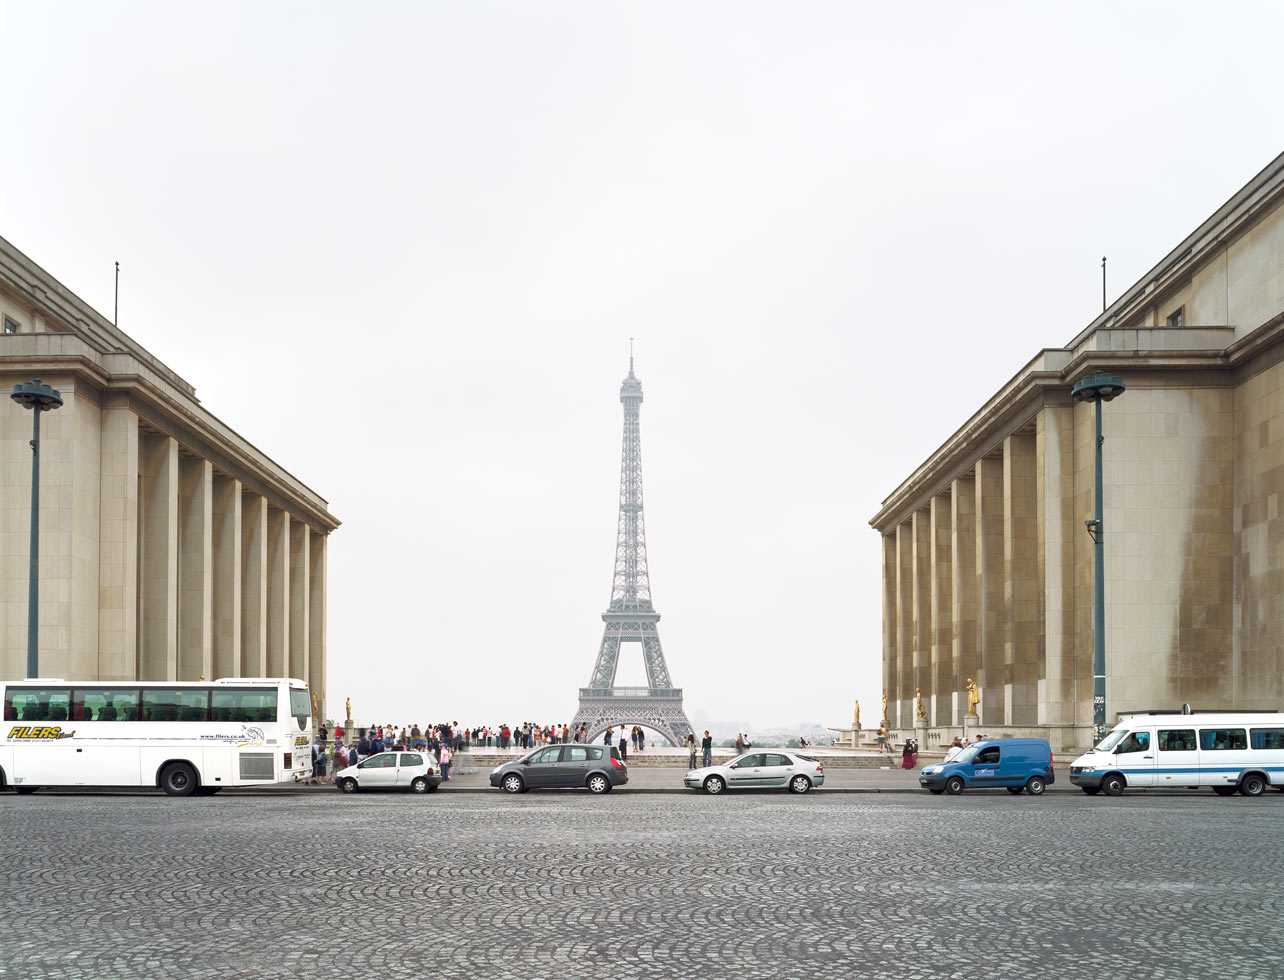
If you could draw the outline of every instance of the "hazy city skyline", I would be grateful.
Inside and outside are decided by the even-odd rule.
[[[635,337],[651,578],[668,667],[692,718],[755,718],[768,728],[804,721],[844,725],[858,696],[865,726],[877,723],[881,621],[879,538],[866,524],[886,495],[1039,349],[1068,342],[1101,308],[1101,255],[1112,301],[1282,149],[1281,122],[1252,108],[1278,89],[1273,46],[1283,16],[1273,4],[871,5],[655,4],[627,9],[586,4],[349,7],[337,4],[49,4],[0,2],[0,97],[10,149],[0,156],[0,234],[105,315],[113,315],[113,262],[121,262],[120,327],[195,386],[204,405],[325,498],[344,525],[329,538],[329,715],[349,696],[361,721],[569,722],[598,650],[614,555],[621,419],[618,391]],[[620,684],[643,677],[640,657],[621,661]]]

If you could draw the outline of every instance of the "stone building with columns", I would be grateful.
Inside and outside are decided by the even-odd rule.
[[[975,679],[982,698],[972,732],[1042,735],[1066,751],[1090,743],[1093,709],[1093,543],[1084,522],[1094,514],[1094,407],[1071,399],[1072,385],[1098,369],[1122,377],[1127,391],[1103,408],[1107,724],[1123,711],[1166,708],[1278,708],[1284,702],[1284,159],[1281,154],[1064,347],[1041,350],[891,493],[870,523],[883,538],[883,681],[889,722],[899,733],[927,729],[930,744],[964,731],[969,677]],[[919,697],[926,717],[915,719]]]
[[[0,383],[11,386],[37,378],[59,390],[65,404],[41,417],[39,655],[41,676],[96,680],[191,680],[229,676],[292,676],[307,680],[324,704],[326,664],[326,538],[338,525],[325,500],[202,407],[194,388],[7,242],[0,238]],[[0,677],[13,680],[26,674],[32,415],[6,398],[0,409],[0,641]]]

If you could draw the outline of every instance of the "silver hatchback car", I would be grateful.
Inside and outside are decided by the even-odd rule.
[[[750,751],[726,763],[692,770],[685,775],[684,783],[688,788],[702,789],[711,794],[718,794],[726,789],[749,788],[787,788],[791,793],[802,794],[824,783],[823,765],[816,759],[790,751]]]

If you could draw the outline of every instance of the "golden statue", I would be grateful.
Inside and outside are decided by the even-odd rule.
[[[352,716],[350,702],[350,698],[345,699],[346,719],[350,720]]]
[[[317,695],[314,690],[311,694],[312,712],[314,717],[319,717],[319,713]]]
[[[926,712],[922,700],[921,693],[921,689],[916,688],[915,710],[917,719],[926,719]]]
[[[854,712],[853,727],[856,731],[860,729],[860,711],[859,700],[856,700],[854,704]]]
[[[980,702],[980,697],[977,685],[973,678],[968,678],[965,689],[968,697],[968,702],[967,715],[975,716],[977,713],[976,709]]]
[[[885,692],[882,696],[882,717],[885,723],[887,717],[887,704],[888,700]]]

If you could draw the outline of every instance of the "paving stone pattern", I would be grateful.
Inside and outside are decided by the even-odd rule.
[[[1284,975],[1284,794],[1257,799],[972,795],[959,797],[753,794],[723,797],[634,795],[622,790],[600,798],[581,793],[378,795],[247,793],[186,800],[127,794],[0,796],[0,978],[316,978],[320,980],[664,978],[806,980],[997,980],[1083,978],[1277,980]]]

